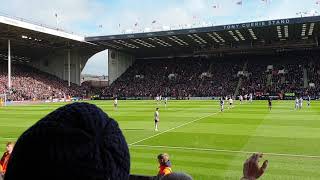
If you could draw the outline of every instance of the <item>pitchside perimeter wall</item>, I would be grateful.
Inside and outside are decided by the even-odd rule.
[[[108,53],[108,67],[109,85],[110,85],[127,70],[135,61],[135,57],[132,55],[117,51],[113,50],[109,50]]]

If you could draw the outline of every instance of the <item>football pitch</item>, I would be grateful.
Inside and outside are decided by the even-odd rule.
[[[228,109],[228,105],[225,106],[225,111],[220,113],[219,101],[169,101],[166,109],[163,103],[158,104],[154,101],[119,101],[119,106],[116,112],[113,107],[112,101],[89,101],[100,107],[112,117],[117,120],[124,134],[129,145],[131,156],[131,174],[156,175],[158,170],[157,155],[164,152],[169,153],[173,171],[185,172],[191,175],[197,180],[232,179],[239,180],[242,176],[243,161],[254,152],[264,152],[264,159],[269,159],[269,166],[265,174],[261,179],[268,180],[319,180],[320,174],[320,102],[313,101],[309,109],[304,102],[303,110],[294,110],[294,101],[273,101],[273,108],[270,112],[267,107],[267,101],[255,101],[251,104],[247,103],[241,105],[237,102],[233,108]],[[23,131],[50,112],[63,105],[61,102],[54,104],[46,104],[0,107],[0,154],[4,151],[6,142],[16,140]],[[160,107],[160,120],[159,131],[154,131],[153,115],[156,107]]]

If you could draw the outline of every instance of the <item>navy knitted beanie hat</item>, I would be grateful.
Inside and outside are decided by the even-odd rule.
[[[86,103],[73,103],[60,108],[51,113],[39,121],[21,135],[16,144],[8,164],[5,180],[20,180],[24,179],[41,180],[125,180],[129,179],[130,163],[130,157],[127,143],[116,121],[110,118],[99,108],[94,105]]]

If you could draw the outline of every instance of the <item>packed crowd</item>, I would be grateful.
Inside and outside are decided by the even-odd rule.
[[[310,92],[310,94],[315,94],[320,95],[319,93],[320,89],[320,64],[319,59],[315,58],[314,58],[312,62],[311,60],[307,66],[306,65],[308,72],[308,80],[309,85],[308,92]],[[310,86],[310,84],[314,84],[314,87]]]
[[[247,65],[247,76],[243,76],[241,85],[239,89],[239,93],[241,94],[258,93],[264,94],[267,93],[267,78],[268,74],[266,71],[267,66],[262,64],[263,65],[259,64],[249,63]]]
[[[197,58],[184,58],[168,60],[148,60],[138,61],[131,67],[109,87],[103,89],[102,94],[107,96],[134,97],[155,97],[158,95],[176,97],[206,97],[232,95],[236,92],[237,87],[240,77],[242,80],[239,87],[239,94],[248,94],[252,93],[257,96],[262,95],[283,95],[287,93],[294,93],[302,95],[314,95],[320,90],[319,86],[320,80],[320,63],[311,63],[308,67],[308,81],[315,83],[315,88],[304,87],[304,70],[309,61],[305,61],[302,57],[286,55],[287,56],[263,57],[255,56],[244,59],[237,59],[236,61],[230,58],[205,59]]]
[[[274,66],[274,67],[272,75],[272,81],[270,91],[274,93],[276,93],[281,92],[279,93],[293,92],[301,94],[304,90],[303,81],[303,70],[302,65],[298,64],[282,64],[280,65],[278,64]]]
[[[81,97],[87,93],[89,87],[85,86],[80,87],[75,84],[73,84],[69,87],[67,82],[62,80],[57,77],[28,66],[16,64],[13,64],[12,69],[12,77],[11,79],[12,83],[12,87],[9,94],[7,81],[8,83],[7,65],[4,63],[0,63],[0,94],[7,93],[7,98],[14,101],[33,100],[45,100],[53,98],[63,98],[70,97],[74,96]]]
[[[12,68],[12,88],[8,99],[16,101],[31,100],[48,100],[54,98],[62,98],[75,96],[80,97],[90,94],[100,94],[111,97],[155,97],[159,95],[179,98],[192,97],[205,97],[233,95],[238,87],[239,93],[243,95],[252,93],[257,96],[262,95],[276,95],[288,93],[293,93],[305,95],[318,95],[320,88],[320,64],[316,56],[305,58],[297,56],[289,56],[268,58],[266,57],[262,58],[258,57],[234,58],[217,58],[213,59],[203,58],[183,58],[152,60],[138,60],[110,86],[102,89],[92,89],[89,84],[83,83],[81,87],[74,84],[69,87],[67,82],[31,67],[15,64]],[[0,94],[8,94],[7,79],[7,66],[3,62],[0,66]],[[307,70],[308,80],[308,87],[304,87],[304,70]],[[244,73],[239,75],[239,71]],[[271,64],[272,68],[268,68]]]
[[[108,96],[137,97],[142,96],[147,97],[149,96],[154,97],[160,94],[166,96],[179,97],[198,96],[196,97],[213,96],[220,96],[224,94],[230,94],[234,92],[238,81],[237,72],[242,69],[243,64],[236,64],[231,62],[217,61],[212,62],[206,59],[197,59],[184,59],[160,60],[138,61],[110,86],[103,90],[103,94]]]
[[[268,60],[263,59],[258,61],[249,61],[247,69],[248,76],[244,77],[240,89],[240,94],[247,94],[251,93],[264,95],[265,94],[275,95],[289,93],[295,93],[302,94],[305,92],[303,74],[303,63],[293,59],[286,59],[282,57],[278,59],[276,58],[272,60],[266,59]]]

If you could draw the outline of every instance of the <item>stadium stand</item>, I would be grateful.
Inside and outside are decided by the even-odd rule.
[[[303,67],[304,63],[299,60],[299,58],[281,54],[281,55],[276,56],[256,57],[260,60],[250,60],[248,64],[247,75],[244,79],[244,81],[241,86],[240,94],[246,94],[250,93],[259,94],[271,94],[275,95],[287,93],[291,92],[293,93],[304,94],[305,90],[303,84]]]
[[[249,56],[245,57],[241,56],[221,57],[200,57],[186,58],[138,60],[110,86],[101,90],[90,87],[90,84],[84,83],[80,86],[73,84],[69,87],[67,82],[59,78],[23,64],[13,64],[12,69],[13,74],[12,81],[12,94],[8,98],[15,101],[30,100],[47,100],[53,98],[63,98],[66,96],[73,96],[82,97],[91,94],[100,94],[111,97],[117,96],[124,97],[154,97],[158,95],[175,97],[179,98],[192,97],[205,97],[235,95],[239,80],[242,79],[239,89],[239,94],[247,94],[252,93],[257,96],[262,95],[276,95],[288,93],[294,93],[306,95],[318,95],[320,72],[319,74],[320,65],[314,60],[317,56],[315,55],[308,59],[303,61],[304,56],[293,56],[280,54],[271,56]],[[0,67],[0,94],[6,92],[7,86],[7,64],[1,62]],[[308,77],[308,86],[304,87],[304,69],[306,66]],[[316,88],[310,87],[310,84],[314,84]]]
[[[243,81],[240,87],[240,91],[239,89],[240,94],[247,94],[250,92],[259,92],[266,93],[267,75],[266,71],[267,67],[267,65],[260,64],[256,64],[250,63],[247,67],[247,72],[248,72],[247,76],[243,77]]]
[[[286,93],[292,93],[304,95],[316,95],[317,90],[304,87],[304,68],[307,64],[306,61],[302,61],[303,57],[297,56],[292,56],[285,53],[280,54],[263,56],[234,56],[226,58],[181,58],[153,60],[139,60],[109,87],[103,90],[103,94],[107,96],[134,97],[154,97],[158,95],[175,97],[180,98],[192,96],[193,97],[202,97],[223,96],[239,94],[248,94],[252,93],[257,96],[264,95],[283,95]],[[309,83],[319,84],[319,64],[310,63],[308,70],[309,78]],[[236,93],[238,83],[241,78],[242,80],[239,87],[239,93]]]
[[[59,78],[31,67],[25,65],[19,64],[13,64],[12,69],[12,93],[7,98],[14,101],[33,100],[48,100],[54,98],[65,98],[69,96],[72,97],[81,97],[85,96],[87,92],[89,87],[84,85],[83,87],[73,84],[69,87],[67,82],[62,80]],[[7,85],[7,64],[1,62],[0,67],[0,93],[6,93]]]
[[[178,58],[170,60],[148,60],[138,61],[130,68],[116,81],[109,87],[103,90],[103,95],[112,96],[118,95],[124,97],[153,97],[161,94],[166,96],[179,97],[198,96],[196,97],[219,96],[226,94],[233,94],[235,86],[238,80],[235,75],[240,70],[242,65],[235,63],[232,61],[211,61],[207,59],[195,58]]]
[[[110,86],[101,90],[90,87],[90,85],[85,83],[80,86],[73,84],[69,87],[67,82],[59,78],[23,64],[13,64],[12,69],[12,94],[7,98],[14,101],[31,100],[49,100],[53,98],[75,97],[82,97],[91,94],[100,94],[111,97],[117,96],[124,97],[154,97],[158,95],[176,97],[180,99],[188,97],[205,97],[235,95],[239,80],[242,79],[239,89],[239,94],[247,94],[252,93],[256,96],[265,95],[276,95],[288,93],[293,93],[305,95],[318,95],[319,73],[320,65],[310,58],[310,61],[301,61],[304,57],[284,55],[283,54],[271,56],[248,56],[244,58],[240,56],[203,58],[203,57],[150,60],[138,60],[119,78]],[[1,62],[0,67],[0,93],[5,93],[7,88],[7,64]],[[304,88],[304,80],[303,75],[304,67],[306,67],[308,75],[308,86]],[[309,86],[309,84],[315,84],[315,88]]]
[[[308,76],[308,86],[309,84],[308,92],[311,94],[315,94],[319,95],[320,87],[319,88],[320,82],[320,67],[319,58],[315,55],[311,56],[309,56],[309,60],[305,67],[306,67]]]
[[[264,96],[265,100],[269,95],[277,98],[310,95],[314,97],[318,95],[319,86],[318,59],[316,54],[318,50],[320,16],[275,20],[198,28],[144,33],[88,37],[84,40],[109,49],[109,82],[111,86],[104,89],[101,94],[106,98],[116,96],[125,97],[154,97],[158,95],[175,97],[179,99],[189,97],[215,97],[232,95],[236,96],[252,93],[256,96]]]
[[[290,93],[317,95],[319,88],[319,65],[317,55],[311,55],[318,50],[318,40],[320,16],[286,19],[197,28],[147,33],[113,35],[107,36],[83,37],[36,25],[23,23],[18,20],[3,17],[0,26],[0,31],[3,37],[0,41],[0,47],[1,59],[9,61],[10,49],[15,52],[12,57],[13,62],[24,58],[26,63],[38,70],[18,66],[13,68],[13,93],[10,99],[15,100],[46,99],[51,97],[72,96],[81,96],[85,91],[110,97],[116,96],[125,97],[153,97],[158,95],[175,97],[179,99],[189,97],[212,97],[253,93],[255,95],[276,95]],[[100,90],[92,89],[86,84],[81,87],[76,85],[81,83],[80,76],[82,70],[87,61],[93,54],[109,48],[108,57],[108,81],[112,86]],[[4,65],[1,72],[0,94],[7,89],[5,67]],[[288,53],[300,51],[300,55],[293,54],[289,56]],[[308,34],[300,33],[307,30]],[[12,29],[8,33],[6,29]],[[64,82],[68,80],[68,85]],[[15,72],[14,68],[18,68]]]

